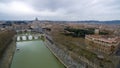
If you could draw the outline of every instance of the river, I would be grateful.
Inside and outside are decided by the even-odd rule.
[[[14,55],[13,58],[10,68],[65,68],[63,64],[58,61],[57,59],[50,51],[46,46],[42,40],[38,40],[34,41],[28,41],[16,42],[16,50]]]

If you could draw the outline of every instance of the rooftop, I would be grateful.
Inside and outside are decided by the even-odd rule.
[[[109,43],[115,43],[119,41],[119,37],[108,35],[87,35],[87,37],[93,38],[98,40],[101,41]]]

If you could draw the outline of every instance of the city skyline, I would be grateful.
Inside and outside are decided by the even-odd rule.
[[[1,17],[0,15],[0,20],[32,20],[36,17],[37,17],[41,20],[64,20],[68,21],[85,20],[120,20],[120,6],[119,2],[120,2],[119,0],[111,0],[107,1],[103,0],[83,0],[85,1],[79,0],[43,0],[45,1],[41,0],[1,0],[0,5],[0,9],[1,9],[0,13]]]

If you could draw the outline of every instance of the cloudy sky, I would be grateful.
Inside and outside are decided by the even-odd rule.
[[[41,20],[120,20],[120,0],[0,0],[0,20],[31,20],[35,18],[36,17],[37,17]]]

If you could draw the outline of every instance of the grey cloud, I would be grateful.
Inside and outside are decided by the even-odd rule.
[[[94,19],[104,20],[111,19],[120,19],[117,17],[120,17],[120,0],[1,0],[0,3],[8,4],[9,3],[15,1],[19,1],[24,2],[24,3],[29,5],[29,7],[30,5],[32,9],[38,13],[46,11],[46,10],[51,13],[56,13],[56,17],[55,15],[53,16],[42,16],[44,17],[40,16],[44,19],[59,19],[64,20],[62,19],[71,20],[79,20]],[[37,16],[39,17],[40,15],[35,14],[37,15],[27,15],[30,16],[32,19],[32,16]],[[2,14],[4,13],[0,11],[0,14]],[[23,18],[25,17],[22,17],[20,14],[20,17]],[[7,16],[7,15],[8,14],[4,15]],[[17,16],[18,18],[19,16],[19,15]],[[13,15],[15,14],[10,14]],[[13,17],[15,16],[10,16]],[[23,16],[25,16],[24,14]]]

